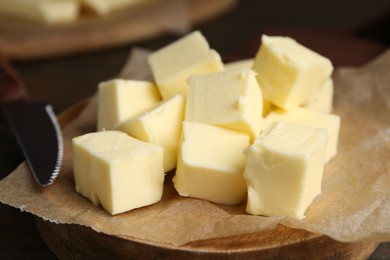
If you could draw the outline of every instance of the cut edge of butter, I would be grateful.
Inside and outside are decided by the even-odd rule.
[[[190,197],[207,200],[216,203],[231,205],[239,203],[245,199],[246,191],[246,186],[242,174],[245,167],[246,158],[242,151],[249,146],[249,136],[244,134],[227,129],[201,123],[184,121],[181,139],[181,144],[179,148],[178,165],[173,180],[176,191],[182,196]]]
[[[164,149],[164,168],[165,172],[172,170],[176,167],[178,149],[180,138],[182,123],[184,119],[185,99],[182,95],[176,95],[161,102],[149,110],[126,121],[120,123],[115,126],[115,129],[122,131],[140,140],[150,143],[162,146]]]
[[[253,68],[258,74],[257,79],[266,99],[281,108],[289,110],[302,105],[316,92],[317,92],[330,76],[333,70],[332,62],[327,58],[300,44],[290,37],[274,36],[263,35],[261,44],[255,58]]]
[[[248,160],[244,174],[248,189],[248,197],[246,209],[247,213],[255,215],[278,216],[285,216],[297,219],[301,219],[305,218],[305,213],[307,209],[321,192],[321,187],[323,171],[325,163],[325,157],[327,137],[327,131],[323,129],[318,129],[280,122],[277,122],[268,127],[255,142],[251,147],[246,150]]]
[[[72,148],[74,152],[74,176],[76,187],[76,191],[85,197],[91,200],[94,205],[101,205],[108,212],[113,215],[121,213],[158,202],[162,196],[164,179],[163,160],[163,149],[159,146],[147,143],[131,137],[125,133],[118,131],[113,130],[109,131],[94,132],[72,138]]]
[[[262,118],[262,111],[263,107],[261,90],[255,77],[256,73],[250,69],[241,68],[203,75],[191,76],[188,81],[190,86],[187,98],[185,120],[215,125],[251,135],[252,142],[260,133],[260,125]]]
[[[223,65],[221,57],[215,50],[211,49],[206,39],[200,31],[195,31],[155,51],[149,55],[148,62],[152,70],[153,76],[163,98],[164,99],[168,98],[176,94],[180,94],[186,97],[187,96],[188,88],[187,79],[192,75],[196,75],[222,71],[223,69]]]
[[[126,120],[143,112],[157,104],[161,99],[160,95],[156,86],[152,82],[137,80],[114,79],[98,83],[98,117],[97,128],[99,131],[104,129],[109,130],[113,129],[117,124]]]

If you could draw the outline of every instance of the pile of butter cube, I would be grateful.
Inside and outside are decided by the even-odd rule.
[[[332,114],[333,84],[331,78],[333,67],[329,60],[301,45],[289,37],[272,37],[263,35],[258,53],[254,59],[223,64],[219,54],[209,47],[207,40],[199,31],[195,31],[149,55],[148,59],[154,78],[154,82],[118,79],[99,83],[98,96],[98,131],[73,138],[74,164],[74,175],[77,191],[97,205],[101,204],[109,213],[116,214],[158,202],[162,197],[165,173],[175,169],[173,180],[174,186],[179,195],[227,205],[233,205],[246,202],[246,210],[250,215],[285,216],[300,219],[304,218],[306,210],[320,192],[324,165],[336,155],[340,123],[340,118]]]
[[[32,21],[48,24],[66,23],[73,22],[80,18],[83,9],[99,16],[105,16],[115,11],[132,5],[140,1],[141,0],[1,0],[0,5],[0,14]]]

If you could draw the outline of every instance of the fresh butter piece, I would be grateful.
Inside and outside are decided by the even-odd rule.
[[[159,145],[164,148],[164,170],[166,172],[175,168],[177,163],[177,154],[179,143],[182,126],[182,122],[184,119],[185,101],[184,97],[180,95],[176,95],[171,98],[164,101],[152,109],[139,116],[137,116],[116,126],[116,129],[123,131],[136,138],[143,141]]]
[[[64,23],[74,21],[78,17],[80,8],[78,0],[1,0],[0,5],[0,12],[7,15],[41,22],[49,24]]]
[[[224,68],[225,70],[234,69],[244,68],[245,69],[251,69],[253,65],[254,61],[254,59],[243,59],[245,60],[240,60],[231,62],[224,64]]]
[[[317,92],[330,76],[333,70],[330,60],[307,48],[301,45],[294,40],[288,37],[271,37],[264,35],[262,37],[262,43],[255,59],[253,70],[258,73],[257,78],[259,84],[263,91],[263,95],[275,105],[286,110],[290,110],[307,102],[309,98]]]
[[[244,177],[247,183],[248,189],[248,196],[246,209],[247,213],[255,215],[276,216],[287,216],[293,218],[300,219],[304,218],[305,212],[316,196],[321,193],[321,184],[326,150],[327,134],[326,130],[305,127],[282,122],[278,122],[267,128],[247,151],[248,160],[245,168]]]
[[[255,77],[255,73],[249,69],[237,69],[233,70],[227,70],[222,72],[196,76],[192,76],[189,80],[190,87],[187,99],[185,120],[210,124],[238,131],[250,135],[253,141],[259,135],[262,111],[262,96],[261,91]]]
[[[141,0],[79,0],[82,4],[83,6],[97,14],[102,16],[107,15],[114,11],[134,4],[140,1]]]
[[[158,90],[153,83],[144,81],[116,79],[108,81],[99,84],[98,97],[98,130],[111,130],[119,123],[147,110],[157,104],[160,100]]]
[[[315,93],[313,97],[310,98],[308,102],[301,107],[305,108],[319,112],[328,113],[332,112],[333,106],[333,100],[334,88],[333,81],[330,77],[324,84],[317,93]]]
[[[268,100],[263,96],[263,107],[262,116],[265,117],[272,111],[276,109],[276,107]]]
[[[196,31],[174,42],[151,54],[148,59],[154,77],[160,92],[163,98],[166,99],[175,95],[180,94],[186,97],[188,90],[187,80],[189,76],[222,71],[223,69],[223,64],[219,55],[215,50],[210,49],[208,42],[205,38],[199,31]]]
[[[103,131],[101,132],[91,133],[73,138],[74,166],[74,177],[76,185],[76,191],[92,201],[96,205],[102,205],[104,209],[113,215],[158,202],[162,196],[164,178],[163,161],[163,149],[156,145],[146,143],[133,138],[122,132],[116,131]]]
[[[224,68],[226,70],[245,69],[250,69],[253,67],[254,59],[247,59],[243,60],[240,60],[224,64]],[[263,98],[263,105],[262,116],[265,117],[273,108],[274,107],[270,101],[264,98],[264,95]]]
[[[245,199],[246,191],[246,185],[243,176],[246,160],[243,152],[249,145],[249,136],[241,133],[209,125],[193,122],[183,122],[182,141],[179,152],[178,164],[175,177],[173,178],[175,188],[181,196],[188,196],[223,204],[236,204],[241,202]]]
[[[302,108],[297,108],[293,110],[288,112],[280,110],[273,111],[263,120],[262,124],[263,128],[265,128],[275,122],[279,121],[283,121],[288,123],[300,125],[308,127],[318,128],[327,130],[328,134],[327,148],[326,153],[326,162],[330,161],[337,153],[337,148],[339,136],[340,126],[340,117],[336,115],[325,113],[318,112]]]

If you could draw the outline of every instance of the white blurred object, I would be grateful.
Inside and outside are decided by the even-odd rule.
[[[0,13],[10,16],[22,18],[30,20],[34,20],[48,24],[53,24],[70,22],[76,20],[79,14],[80,6],[78,0],[0,0]]]
[[[142,1],[140,0],[79,0],[82,5],[83,6],[89,9],[95,13],[102,16],[107,15],[113,11],[116,10],[126,7],[133,4]]]

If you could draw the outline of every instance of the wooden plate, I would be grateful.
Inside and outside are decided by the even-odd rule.
[[[68,54],[94,50],[128,43],[146,39],[174,30],[172,26],[179,19],[190,26],[211,19],[228,11],[236,4],[237,0],[149,0],[142,3],[114,13],[105,17],[99,17],[91,15],[86,15],[74,23],[62,25],[48,25],[36,24],[0,16],[0,52],[4,53],[8,58],[22,60]],[[185,17],[178,18],[176,13],[185,14]],[[169,21],[173,17],[177,17],[173,21]]]
[[[53,224],[36,217],[38,230],[52,252],[61,259],[106,259],[110,258],[153,259],[169,258],[176,259],[242,259],[246,258],[267,259],[278,259],[282,258],[295,259],[365,259],[372,254],[378,245],[377,243],[344,243],[333,240],[323,235],[313,234],[306,231],[289,228],[279,225],[276,229],[264,232],[251,233],[242,235],[228,236],[223,238],[202,240],[196,241],[176,247],[167,244],[161,245],[125,239],[96,232],[89,228],[78,225]]]
[[[41,236],[55,255],[62,259],[86,258],[91,259],[126,258],[144,259],[177,258],[193,259],[197,258],[216,259],[233,259],[250,257],[258,259],[281,258],[299,258],[310,259],[315,258],[364,259],[371,255],[379,244],[374,242],[354,243],[344,243],[336,241],[324,235],[314,234],[303,230],[293,229],[280,225],[276,228],[268,231],[244,234],[212,239],[200,240],[178,246],[153,242],[147,242],[135,239],[130,240],[97,232],[87,227],[78,225],[56,224],[37,218],[36,223]],[[60,124],[64,126],[77,116],[87,104],[86,99],[65,111],[58,117]]]

